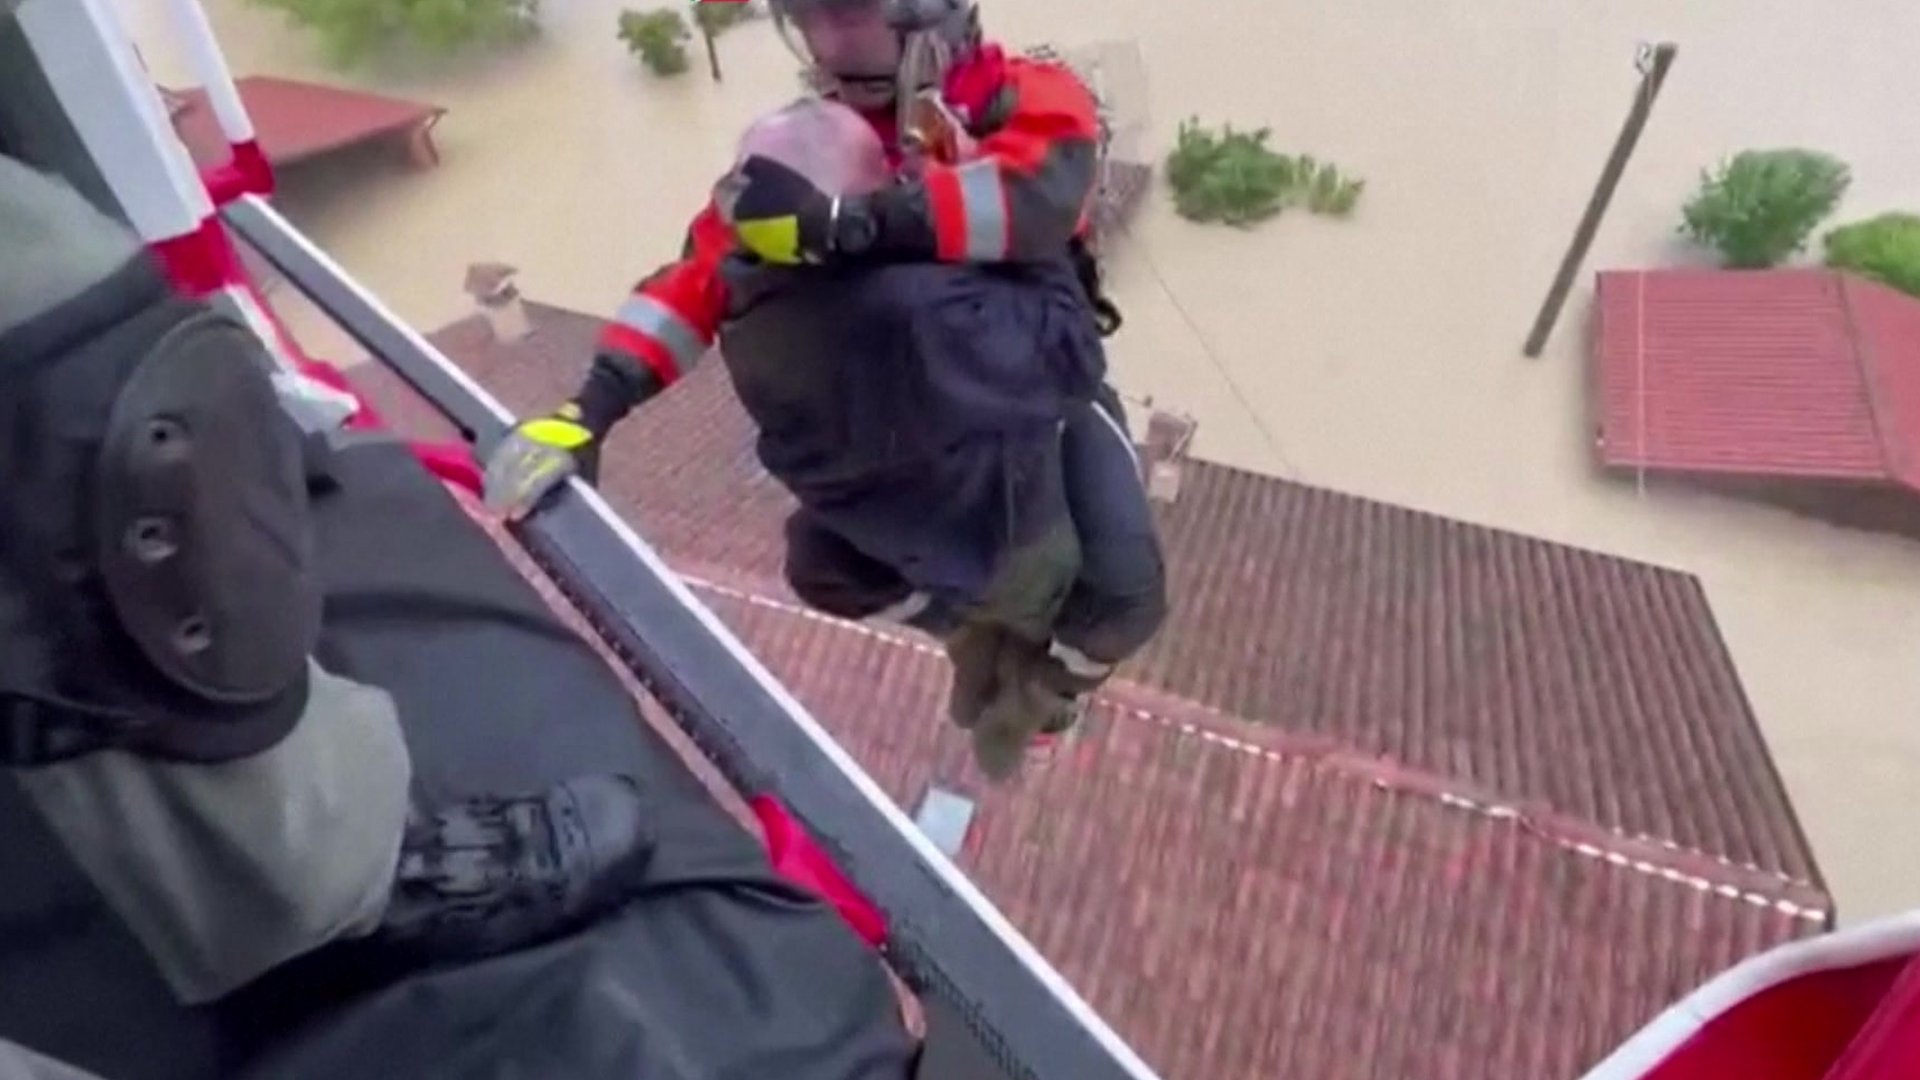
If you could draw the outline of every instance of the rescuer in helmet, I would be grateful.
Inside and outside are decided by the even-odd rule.
[[[775,21],[825,96],[857,109],[877,135],[899,180],[864,196],[831,197],[792,169],[768,158],[742,164],[728,214],[712,201],[692,220],[680,257],[643,278],[607,325],[581,391],[552,414],[522,424],[493,477],[492,502],[506,510],[523,513],[593,455],[607,431],[631,410],[676,381],[712,347],[729,303],[719,266],[728,253],[742,251],[774,264],[838,265],[914,261],[955,264],[1060,263],[1082,251],[1097,168],[1099,125],[1094,99],[1078,77],[1063,66],[1014,56],[982,41],[972,0],[771,0]],[[552,452],[540,455],[517,452],[526,443]],[[1082,275],[1090,292],[1098,290],[1092,274]]]
[[[888,139],[903,52],[929,47],[866,4],[812,2],[776,8],[787,31],[831,74],[838,101],[801,101],[753,125],[710,207],[696,220],[687,258],[645,282],[607,333],[583,394],[557,415],[523,424],[489,463],[489,496],[502,510],[523,511],[597,443],[609,420],[662,388],[679,369],[659,351],[676,341],[691,362],[716,338],[739,396],[759,427],[759,458],[802,504],[787,524],[787,580],[809,605],[844,618],[896,617],[944,638],[955,666],[951,718],[972,731],[979,763],[991,776],[1009,775],[1032,737],[1071,725],[1081,699],[1156,631],[1166,609],[1159,549],[1117,402],[1106,388],[1099,320],[1079,268],[1067,255],[1093,175],[1093,139],[1054,138],[1093,108],[1084,88],[1064,69],[979,54],[970,10],[941,5],[931,33],[940,47],[973,50],[947,83],[963,86],[990,68],[998,90],[973,107],[1014,117],[1018,90],[1028,91],[1028,127],[984,128],[972,155],[951,165],[907,152],[911,178],[900,178],[902,145]],[[974,136],[959,128],[931,140],[963,155]],[[1007,208],[1025,208],[1026,233],[1008,233]],[[862,239],[814,243],[815,225]],[[769,191],[792,194],[800,210],[785,215]],[[952,111],[928,99],[929,115],[909,123],[932,123]],[[935,234],[946,227],[966,241],[953,248]],[[1051,125],[1034,119],[1052,101]],[[1004,243],[988,245],[993,220]]]
[[[286,961],[333,941],[359,941],[383,959],[427,963],[506,951],[562,933],[620,900],[639,882],[651,850],[648,815],[634,782],[619,776],[583,777],[540,793],[423,807],[411,804],[409,755],[389,694],[331,673],[314,660],[322,609],[309,500],[327,432],[302,432],[278,399],[263,344],[247,329],[176,293],[132,231],[98,211],[67,184],[0,155],[0,556],[0,764],[186,1004],[218,999]]]

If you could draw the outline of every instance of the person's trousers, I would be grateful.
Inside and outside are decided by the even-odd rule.
[[[11,771],[32,802],[110,906],[138,939],[177,998],[190,1005],[214,1000],[330,940],[372,932],[385,913],[406,821],[412,767],[392,700],[385,692],[330,675],[314,665],[308,704],[291,733],[273,748],[251,757],[210,765],[161,761],[105,750],[60,764]]]
[[[1144,647],[1163,625],[1168,611],[1164,559],[1140,465],[1117,394],[1105,386],[1096,402],[1069,411],[1063,432],[1063,465],[1067,500],[1081,548],[1081,566],[1053,629],[1053,655],[1075,674],[1097,680]]]
[[[1139,466],[1117,397],[1107,389],[1099,402],[1075,407],[1064,420],[1061,457],[1069,519],[1008,552],[983,597],[971,604],[944,603],[917,592],[896,569],[860,551],[805,510],[797,510],[786,522],[786,579],[803,602],[825,613],[848,619],[894,619],[946,638],[964,622],[995,622],[1030,641],[1051,644],[1053,655],[1075,674],[1096,682],[1149,641],[1165,619],[1167,609],[1164,562]]]

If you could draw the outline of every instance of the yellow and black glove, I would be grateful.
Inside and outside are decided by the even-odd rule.
[[[549,415],[522,422],[509,431],[487,460],[484,472],[484,497],[487,508],[512,520],[521,518],[538,506],[542,499],[577,474],[592,484],[596,478],[599,441],[603,435],[584,423],[579,405],[568,403]]]
[[[777,161],[756,155],[750,157],[722,182],[721,208],[742,247],[766,262],[784,265],[827,262],[836,254],[834,201],[798,172]]]

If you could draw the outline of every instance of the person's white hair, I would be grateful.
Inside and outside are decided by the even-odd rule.
[[[20,325],[74,297],[119,269],[141,249],[139,239],[128,227],[101,212],[64,181],[0,153],[0,254],[0,332]]]
[[[854,110],[842,104],[816,97],[801,98],[755,121],[741,137],[735,165],[752,156],[766,157],[794,169],[827,195],[837,197],[869,194],[885,185],[891,176],[881,140],[870,124]]]

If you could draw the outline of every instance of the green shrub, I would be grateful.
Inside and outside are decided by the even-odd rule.
[[[685,46],[691,39],[691,32],[685,19],[678,10],[659,9],[645,12],[624,10],[618,18],[618,36],[645,65],[657,75],[666,76],[676,75],[688,71],[689,61]]]
[[[1193,118],[1181,124],[1174,150],[1168,155],[1166,170],[1178,213],[1191,220],[1247,227],[1278,214],[1289,206],[1304,205],[1313,213],[1344,217],[1352,212],[1364,188],[1364,181],[1346,177],[1335,165],[1318,162],[1309,155],[1290,156],[1268,149],[1269,128],[1241,133],[1228,124],[1217,132],[1206,130]]]
[[[1310,212],[1329,216],[1344,217],[1351,215],[1365,186],[1365,181],[1344,176],[1339,168],[1330,163],[1319,163],[1307,155],[1300,155],[1294,162],[1294,176]]]
[[[1920,298],[1920,214],[1890,212],[1838,228],[1827,234],[1824,241],[1826,264],[1833,268],[1856,273]]]
[[[538,0],[251,0],[255,5],[285,13],[291,20],[315,31],[330,60],[343,67],[359,64],[390,45],[417,46],[442,54],[470,44],[492,44],[524,36],[537,28]]]
[[[1700,189],[1686,205],[1681,232],[1697,242],[1717,250],[1727,268],[1756,269],[1775,266],[1803,249],[1816,226],[1834,210],[1850,184],[1849,167],[1832,156],[1807,149],[1746,150],[1703,177]]]

